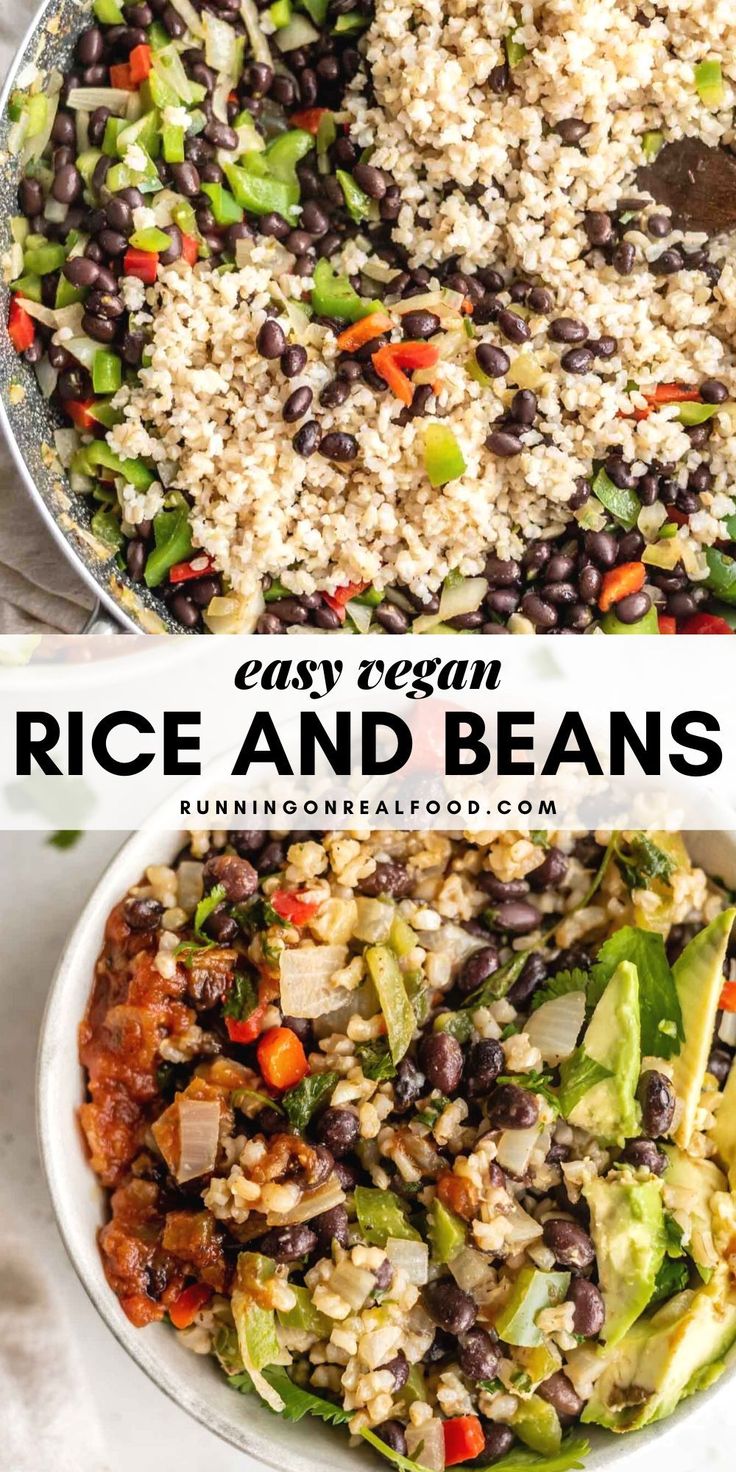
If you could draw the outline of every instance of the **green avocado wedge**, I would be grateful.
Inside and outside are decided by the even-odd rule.
[[[666,1248],[661,1181],[654,1178],[642,1181],[617,1178],[603,1179],[599,1177],[589,1182],[582,1191],[591,1213],[591,1234],[596,1250],[600,1288],[603,1295],[606,1315],[600,1338],[610,1347],[618,1344],[642,1313],[651,1297]]]
[[[685,1250],[695,1265],[703,1281],[709,1281],[714,1267],[712,1238],[711,1201],[714,1194],[728,1189],[725,1175],[712,1160],[690,1157],[673,1145],[666,1145],[665,1150],[668,1162],[663,1179],[668,1192],[668,1200],[677,1198],[687,1203],[687,1215],[691,1224],[691,1231]]]
[[[736,1342],[736,1300],[726,1265],[719,1266],[708,1284],[694,1290],[686,1290],[667,1303],[650,1319],[639,1321],[616,1347],[599,1352],[606,1364],[581,1418],[584,1423],[601,1425],[615,1432],[629,1432],[670,1416],[683,1398],[717,1379],[723,1368],[724,1357]]]
[[[596,1007],[581,1044],[561,1068],[560,1108],[571,1124],[587,1130],[598,1138],[609,1143],[621,1144],[639,1132],[640,1111],[636,1096],[640,1067],[640,1016],[638,975],[635,965],[625,961],[617,966]]]
[[[717,1156],[728,1172],[730,1190],[736,1193],[736,1065],[732,1067],[724,1089],[721,1106],[716,1117],[716,1122],[711,1131],[711,1137],[715,1145]]]
[[[688,1149],[695,1127],[695,1120],[710,1052],[719,999],[723,983],[723,972],[729,936],[736,917],[736,907],[722,912],[687,945],[673,967],[673,975],[682,1013],[685,1040],[679,1054],[673,1061],[673,1086],[680,1105],[674,1132],[675,1142],[683,1149]]]

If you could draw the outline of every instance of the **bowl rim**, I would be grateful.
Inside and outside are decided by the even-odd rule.
[[[202,1393],[171,1373],[156,1351],[157,1340],[141,1333],[121,1313],[117,1298],[105,1282],[102,1290],[75,1236],[75,1223],[66,1206],[60,1180],[65,1168],[63,1155],[53,1149],[56,1111],[51,1086],[55,1058],[71,1028],[75,1044],[73,1053],[66,1049],[65,1067],[72,1066],[83,1078],[76,1051],[76,1032],[80,1017],[68,1015],[77,954],[96,932],[98,950],[108,913],[122,895],[126,869],[143,873],[152,847],[172,857],[184,831],[144,828],[133,833],[114,851],[65,938],[51,981],[42,1018],[36,1062],[36,1115],[38,1148],[58,1230],[71,1263],[89,1299],[112,1334],[136,1365],[173,1402],[219,1438],[277,1472],[315,1472],[315,1455],[304,1452],[280,1444],[247,1415],[239,1422],[221,1413]],[[653,1424],[631,1436],[600,1435],[593,1426],[582,1429],[592,1440],[590,1472],[614,1469],[668,1435],[702,1411],[736,1376],[736,1347],[728,1354],[725,1371],[717,1383],[682,1402],[667,1420]],[[736,868],[736,832],[717,831],[718,837],[730,851]],[[341,1444],[357,1469],[366,1465],[362,1449]],[[334,1463],[322,1457],[324,1472],[343,1472],[345,1463]],[[86,1161],[90,1181],[102,1201],[103,1193]],[[706,842],[714,835],[705,833],[697,836]],[[277,1417],[273,1428],[285,1426]]]

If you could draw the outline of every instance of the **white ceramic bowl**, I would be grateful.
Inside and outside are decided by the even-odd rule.
[[[294,1426],[261,1408],[255,1396],[240,1396],[229,1389],[213,1358],[196,1356],[179,1345],[178,1336],[162,1323],[138,1330],[126,1318],[105,1279],[95,1237],[104,1217],[104,1199],[87,1162],[75,1113],[83,1098],[83,1079],[77,1056],[77,1025],[83,1016],[109,911],[151,862],[170,862],[181,845],[181,834],[141,832],[127,841],[107,869],[69,936],[52,984],[42,1031],[38,1062],[37,1095],[41,1151],[55,1213],[67,1251],[85,1289],[113,1334],[147,1375],[178,1404],[222,1438],[279,1472],[314,1472],[317,1467],[340,1472],[353,1472],[357,1466],[379,1466],[373,1452],[349,1449],[344,1433],[307,1418]],[[587,1472],[616,1467],[635,1452],[661,1445],[661,1439],[734,1379],[734,1364],[717,1386],[688,1400],[670,1420],[636,1435],[621,1438],[593,1431]],[[731,884],[736,884],[736,833],[693,834],[688,841],[694,858]]]

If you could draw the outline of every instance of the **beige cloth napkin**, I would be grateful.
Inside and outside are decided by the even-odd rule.
[[[94,601],[93,595],[75,572],[55,543],[23,484],[0,431],[0,634],[59,632],[66,633],[79,632],[84,625]],[[0,79],[4,79],[14,53],[37,7],[37,0],[0,0]]]
[[[7,1472],[105,1472],[109,1467],[90,1394],[74,1350],[64,1311],[43,1271],[33,1263],[26,1244],[3,1235],[0,1257],[0,1404],[3,1416],[0,1431],[0,1466]]]

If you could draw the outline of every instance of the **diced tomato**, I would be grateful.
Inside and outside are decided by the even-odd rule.
[[[344,621],[346,605],[351,599],[365,590],[370,585],[367,583],[351,583],[337,588],[332,594],[326,593],[322,594],[323,599],[334,612]]]
[[[129,63],[123,63],[110,66],[109,71],[110,83],[112,87],[119,89],[130,91],[136,91],[136,85],[133,80],[131,72],[131,67]]]
[[[469,1179],[456,1175],[451,1169],[441,1173],[437,1179],[436,1190],[440,1201],[457,1215],[468,1221],[473,1220],[478,1208],[478,1198],[475,1186]]]
[[[125,276],[135,276],[147,285],[152,285],[156,280],[159,258],[158,253],[145,251],[130,246],[125,252],[123,264],[123,268]]]
[[[209,573],[214,566],[213,561],[207,554],[201,554],[190,560],[173,565],[169,572],[169,582],[174,583],[180,583],[201,577]]]
[[[94,406],[94,400],[80,401],[65,400],[63,407],[77,429],[81,431],[94,430],[97,426],[97,422],[89,411]]]
[[[728,1012],[736,1012],[736,981],[725,981],[719,1000],[719,1008]]]
[[[677,632],[676,619],[669,615],[659,614],[658,619],[659,635],[675,635]]]
[[[261,1030],[261,1023],[267,1008],[267,1003],[258,1004],[249,1017],[240,1020],[229,1016],[224,1017],[230,1041],[239,1044],[247,1044],[253,1042],[258,1037]]]
[[[435,367],[439,360],[439,349],[426,341],[408,341],[407,342],[387,344],[372,355],[372,363],[375,370],[386,382],[396,397],[400,399],[407,407],[411,405],[414,389],[404,370]]]
[[[198,258],[199,248],[196,238],[188,235],[182,232],[182,257],[191,267],[195,264]]]
[[[26,311],[16,295],[11,300],[8,323],[8,332],[12,343],[17,353],[21,353],[27,350],[35,340],[35,326],[34,319]]]
[[[280,917],[297,926],[307,923],[315,914],[319,906],[319,900],[305,900],[296,892],[278,890],[269,897],[271,905]]]
[[[642,561],[619,564],[604,575],[598,602],[601,611],[606,612],[616,603],[628,595],[638,592],[644,586],[646,571]]]
[[[299,1083],[309,1072],[309,1065],[300,1039],[289,1027],[272,1027],[262,1034],[257,1049],[257,1055],[260,1072],[265,1083],[276,1090],[283,1091]]]
[[[152,69],[152,50],[149,44],[140,44],[132,49],[129,55],[129,63],[131,79],[136,88],[149,76]]]
[[[724,619],[711,614],[702,612],[691,616],[682,624],[680,632],[684,634],[710,635],[731,634],[735,632]]]
[[[174,1303],[169,1306],[169,1317],[174,1327],[180,1330],[190,1327],[199,1311],[213,1297],[213,1288],[203,1283],[195,1283],[182,1291]]]
[[[296,129],[301,129],[313,135],[317,134],[322,119],[330,110],[323,107],[312,107],[293,114],[290,119],[291,126]]]
[[[485,1446],[485,1436],[479,1418],[473,1415],[456,1417],[443,1423],[446,1467],[456,1465],[479,1456]]]

